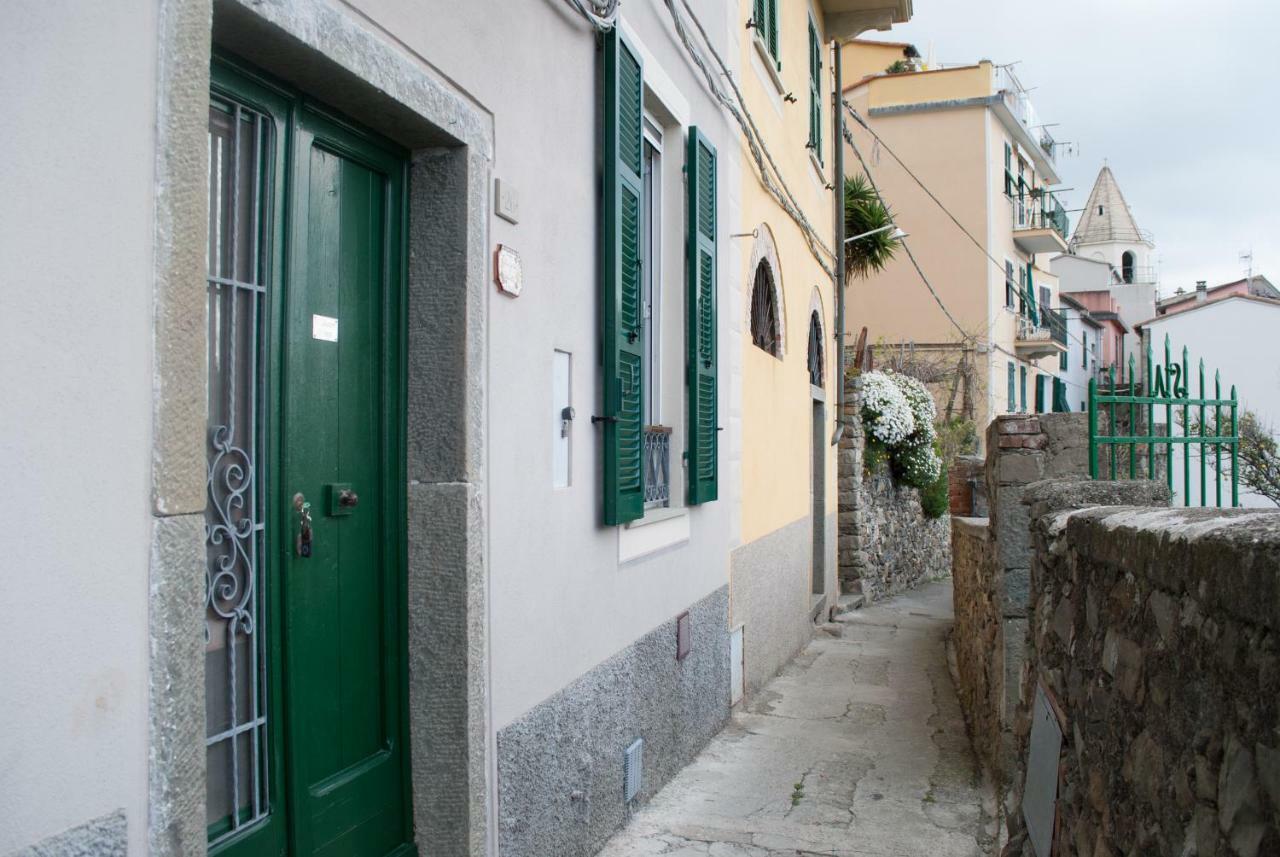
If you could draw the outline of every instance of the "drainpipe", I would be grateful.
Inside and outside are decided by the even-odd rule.
[[[831,443],[837,446],[845,430],[844,416],[845,400],[845,282],[844,248],[845,230],[843,198],[844,176],[842,73],[841,60],[841,46],[839,40],[833,40],[834,51],[833,70],[834,85],[833,124],[834,133],[833,162],[835,191],[834,195],[834,245],[836,252],[836,339],[837,349],[836,426]]]

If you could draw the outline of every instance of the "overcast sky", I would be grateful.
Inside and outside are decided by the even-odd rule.
[[[997,63],[1022,62],[1014,68],[1045,123],[1061,123],[1049,130],[1057,140],[1078,143],[1078,154],[1057,157],[1068,208],[1082,208],[1105,157],[1141,228],[1154,233],[1164,295],[1204,278],[1212,285],[1243,277],[1240,251],[1254,250],[1254,270],[1280,285],[1280,2],[1273,0],[981,0],[914,0],[914,19],[887,32],[863,34],[868,39],[912,41],[927,58],[931,44],[937,63],[965,63],[987,58]],[[1071,212],[1073,228],[1080,212]]]

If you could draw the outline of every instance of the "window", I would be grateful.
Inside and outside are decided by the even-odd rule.
[[[753,344],[775,357],[780,357],[778,323],[778,316],[774,278],[768,261],[762,259],[757,266],[753,284],[751,312],[751,331]]]
[[[1027,315],[1027,269],[1019,267],[1018,272],[1019,276],[1018,293],[1019,298],[1018,307],[1019,314],[1023,315]]]
[[[601,327],[603,395],[599,413],[602,435],[602,515],[605,525],[623,524],[642,518],[647,507],[670,504],[672,458],[681,452],[671,429],[655,423],[679,409],[661,404],[661,374],[663,349],[683,339],[687,422],[684,428],[685,489],[689,505],[716,500],[718,476],[718,394],[716,320],[718,187],[715,149],[696,127],[689,127],[684,166],[686,198],[663,201],[664,156],[680,149],[663,146],[665,136],[676,136],[643,114],[646,95],[642,55],[617,27],[605,35],[602,45],[603,115],[602,151],[603,187],[600,232],[603,238]],[[683,337],[663,328],[662,226],[665,218],[679,217],[684,212],[684,300],[665,302],[687,308]],[[673,179],[680,167],[666,163],[666,175]]]
[[[1084,331],[1081,340],[1081,354],[1082,358],[1081,363],[1081,369],[1088,369],[1088,354],[1092,346],[1088,342],[1088,332]]]
[[[778,0],[754,0],[753,13],[753,21],[758,36],[780,70],[781,67],[779,52],[778,19]]]
[[[1059,354],[1059,367],[1060,371],[1066,371],[1068,368],[1068,353],[1064,351]]]
[[[1041,325],[1046,328],[1049,326],[1048,309],[1050,308],[1051,300],[1050,288],[1040,285],[1039,290],[1041,317]]]
[[[823,158],[822,143],[821,78],[822,59],[821,54],[821,46],[814,21],[810,18],[808,27],[809,45],[809,131],[808,146],[821,164]]]
[[[819,315],[816,309],[811,315],[808,346],[808,369],[811,386],[822,387],[824,380],[824,361],[822,335]]]
[[[1005,279],[1006,299],[1005,306],[1012,310],[1015,306],[1015,302],[1016,286],[1014,280],[1014,266],[1012,262],[1006,259],[1005,262]]]
[[[1014,193],[1014,179],[1012,171],[1012,158],[1013,154],[1011,145],[1007,141],[1004,145],[1004,192],[1006,196],[1012,197]]]
[[[642,420],[646,426],[658,424],[662,420],[660,391],[662,338],[661,323],[661,280],[662,262],[660,249],[662,209],[661,191],[662,179],[661,129],[646,115],[644,125],[642,195],[642,252],[641,257],[644,366],[646,382],[642,410]]]
[[[1135,255],[1130,251],[1125,251],[1122,255],[1122,279],[1126,284],[1130,284],[1134,282],[1135,268],[1134,269]]]
[[[1008,412],[1012,413],[1016,411],[1016,373],[1015,364],[1010,360],[1007,365],[1007,408]]]
[[[1025,413],[1027,410],[1027,369],[1025,365],[1019,367],[1019,389],[1020,411]]]

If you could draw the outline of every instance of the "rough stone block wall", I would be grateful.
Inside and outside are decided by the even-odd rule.
[[[1027,488],[1034,543],[1034,608],[1018,726],[1019,758],[1025,760],[1030,718],[1028,701],[1037,682],[1044,686],[1065,717],[1058,781],[1056,855],[1236,855],[1242,857],[1280,854],[1280,511],[1123,507],[1079,508],[1119,500],[1142,485],[1168,503],[1160,483],[1050,482]],[[1005,854],[1029,854],[1017,811],[1009,817],[1013,835]]]
[[[845,428],[839,446],[838,475],[838,564],[842,591],[861,591],[868,602],[910,589],[925,580],[947,575],[951,567],[951,543],[948,517],[928,519],[922,511],[918,489],[895,485],[885,466],[866,474],[864,464],[865,438],[861,419],[862,395],[860,378],[855,375],[846,379],[846,402],[843,413]]]
[[[1003,589],[1000,567],[995,563],[988,518],[956,517],[951,519],[955,621],[952,634],[952,644],[958,677],[957,690],[972,735],[974,747],[984,767],[998,778],[1003,778],[1003,754],[998,752],[1002,743],[1003,721],[1000,703],[1004,696],[1003,636],[1002,613],[999,595]]]

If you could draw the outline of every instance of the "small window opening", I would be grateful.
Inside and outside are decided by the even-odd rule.
[[[811,315],[808,345],[808,369],[811,386],[822,387],[824,380],[824,359],[821,326],[818,312],[815,310]]]
[[[779,328],[774,279],[768,260],[761,260],[756,270],[753,286],[751,316],[751,330],[753,342],[756,346],[776,357],[780,356]]]

